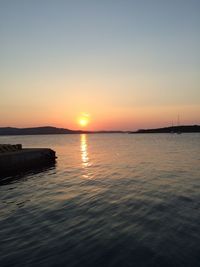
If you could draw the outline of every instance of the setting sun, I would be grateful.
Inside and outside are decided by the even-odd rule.
[[[88,119],[84,118],[80,118],[79,123],[82,127],[83,125],[83,127],[88,125]]]
[[[89,123],[89,114],[85,113],[81,114],[81,115],[78,120],[79,125],[82,127],[86,127]]]

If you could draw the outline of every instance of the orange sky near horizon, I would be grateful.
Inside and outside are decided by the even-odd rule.
[[[92,130],[136,130],[142,128],[152,128],[177,125],[178,115],[180,116],[180,125],[195,124],[199,123],[200,106],[183,106],[179,107],[173,106],[175,107],[155,107],[128,109],[126,111],[117,109],[109,110],[103,110],[99,109],[88,112],[90,116],[88,125],[83,127],[79,124],[78,120],[83,112],[79,112],[69,113],[61,108],[57,107],[56,111],[50,109],[47,113],[43,112],[41,115],[40,110],[35,110],[33,115],[30,109],[26,113],[22,112],[15,114],[9,111],[5,122],[1,117],[0,121],[2,126],[27,127],[46,126],[46,125],[77,130],[77,129]],[[28,120],[31,116],[31,121]]]

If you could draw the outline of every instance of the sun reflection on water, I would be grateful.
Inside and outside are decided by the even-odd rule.
[[[89,168],[91,165],[88,153],[88,146],[87,135],[85,134],[81,134],[80,138],[80,142],[81,158],[82,166],[84,170],[84,172],[83,177],[89,179],[91,179],[91,174],[89,172],[88,166]]]
[[[87,146],[87,139],[86,134],[81,134],[81,150],[82,166],[84,167],[88,167],[89,165],[88,149]]]

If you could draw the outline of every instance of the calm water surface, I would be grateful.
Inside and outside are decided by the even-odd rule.
[[[200,266],[200,134],[184,134],[180,135],[170,134],[139,135],[117,134],[100,134],[96,135],[67,135],[0,137],[0,143],[21,143],[27,147],[50,147],[56,150],[58,158],[56,165],[46,169],[41,172],[31,173],[1,182],[0,189],[0,266],[15,266],[19,267],[28,266],[102,266],[118,266],[122,267],[131,266]]]

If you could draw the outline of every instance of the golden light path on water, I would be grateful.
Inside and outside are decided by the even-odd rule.
[[[87,135],[85,134],[81,134],[80,137],[80,144],[81,156],[82,166],[84,170],[84,172],[83,177],[89,179],[93,178],[92,177],[90,173],[89,172],[88,167],[92,166],[91,165],[88,153],[88,146]]]

